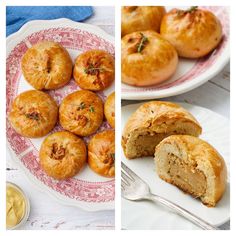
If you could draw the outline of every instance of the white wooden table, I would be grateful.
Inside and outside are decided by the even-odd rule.
[[[44,229],[42,230],[51,229],[114,229],[115,222],[114,215],[114,211],[87,212],[82,210],[78,208],[65,206],[57,203],[54,199],[50,197],[45,193],[39,192],[25,176],[23,172],[19,169],[15,163],[11,161],[11,157],[7,156],[7,181],[10,181],[19,185],[26,193],[29,196],[31,204],[31,211],[30,216],[27,223],[21,229],[35,230]],[[100,27],[108,33],[114,35],[114,7],[94,7],[94,15],[84,22],[96,25]]]
[[[201,86],[189,92],[180,95],[162,99],[158,100],[163,100],[179,102],[183,102],[200,106],[205,107],[222,115],[230,119],[230,65],[228,64],[219,74],[209,81]],[[139,102],[144,102],[142,101],[122,100],[122,106]],[[228,222],[220,227],[222,229],[230,229],[230,222]]]

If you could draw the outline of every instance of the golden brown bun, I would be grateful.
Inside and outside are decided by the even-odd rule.
[[[164,7],[160,6],[124,6],[126,7],[122,7],[121,14],[121,32],[122,36],[133,32],[145,30],[153,30],[159,32],[162,17],[163,17],[166,12]]]
[[[60,132],[56,132],[48,136],[43,142],[41,146],[39,155],[40,157],[40,164],[43,170],[50,176],[56,179],[61,180],[67,179],[72,177],[76,175],[82,168],[86,162],[86,158],[87,154],[86,150],[86,146],[83,140],[71,133],[66,131],[62,131]]]
[[[103,176],[106,177],[114,177],[115,173],[115,132],[111,130],[107,130],[93,136],[88,145],[88,163],[91,169],[98,174]]]
[[[131,116],[128,120],[124,128],[122,138],[122,145],[124,152],[125,156],[129,159],[136,158],[136,157],[153,156],[154,154],[156,145],[161,141],[168,136],[175,134],[187,134],[195,136],[199,136],[202,130],[200,125],[194,117],[186,110],[180,106],[176,104],[170,102],[156,101],[152,101],[144,104],[139,107]]]
[[[62,127],[67,130],[75,134],[82,136],[87,136],[95,132],[99,128],[102,123],[103,119],[103,103],[99,96],[92,92],[85,90],[81,90],[70,94],[65,97],[62,102],[59,109],[59,120]]]
[[[157,84],[162,82],[170,78],[174,73],[177,67],[178,62],[178,58],[177,53],[175,49],[168,41],[163,38],[157,33],[153,31],[139,31],[127,35],[122,38],[122,53],[121,58],[122,66],[122,82],[126,83],[130,85],[139,86],[147,86]],[[145,41],[145,37],[147,39],[144,45],[140,43]],[[142,48],[141,52],[137,51]],[[143,47],[140,47],[141,44]]]
[[[43,92],[35,90],[31,90],[22,93],[17,96],[14,100],[12,104],[11,110],[9,114],[9,119],[13,128],[17,131],[16,132],[23,136],[33,138],[41,137],[49,133],[54,127],[57,121],[58,115],[58,107],[56,103],[51,96]]]
[[[56,89],[61,87],[68,83],[71,77],[72,71],[72,62],[70,57],[68,53],[65,48],[63,48],[60,44],[53,42],[44,41],[37,44],[27,50],[22,59],[21,64],[22,72],[24,76],[28,83],[32,85],[35,89],[42,90]]]
[[[101,50],[91,50],[85,52],[78,56],[75,62],[74,70],[73,71],[73,75],[75,80],[82,89],[86,89],[94,91],[98,91],[103,90],[109,86],[114,81],[115,75],[115,71],[114,58],[108,52]]]
[[[104,113],[106,118],[108,122],[111,126],[113,128],[115,128],[115,92],[114,92],[110,94],[107,99],[104,106]]]
[[[222,27],[220,22],[214,14],[206,10],[200,9],[196,9],[189,12],[184,11],[176,9],[173,9],[163,17],[160,31],[162,36],[166,39],[177,49],[178,55],[183,57],[190,58],[198,58],[206,55],[210,52],[217,47],[222,38]]]
[[[213,207],[221,198],[225,190],[227,177],[227,169],[224,160],[218,152],[208,143],[196,137],[185,135],[173,135],[163,140],[156,148],[155,155],[155,161],[158,174],[164,180],[172,184],[189,193],[195,197],[199,197],[204,204]],[[179,166],[178,171],[174,170],[174,165]],[[173,161],[169,161],[172,155]]]

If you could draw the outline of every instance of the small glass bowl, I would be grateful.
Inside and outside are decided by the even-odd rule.
[[[25,213],[21,220],[17,225],[11,227],[7,227],[6,225],[7,230],[12,230],[20,228],[21,226],[25,224],[29,216],[30,212],[30,204],[29,199],[27,195],[25,193],[20,187],[15,184],[11,182],[6,182],[6,189],[9,186],[14,188],[20,192],[24,198],[25,202]]]

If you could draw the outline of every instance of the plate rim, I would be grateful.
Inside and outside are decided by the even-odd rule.
[[[187,86],[189,82],[185,83],[183,90],[177,88],[182,86],[183,85],[179,85],[175,87],[173,87],[173,91],[170,91],[168,94],[164,95],[160,94],[160,95],[154,93],[158,93],[158,91],[149,91],[144,94],[141,93],[137,96],[133,95],[136,93],[125,93],[121,92],[121,98],[124,100],[138,100],[136,101],[143,100],[153,99],[168,98],[174,96],[180,95],[186,93],[195,89],[204,84],[210,80],[222,71],[226,65],[230,62],[230,56],[228,57],[224,58],[224,59],[219,67],[216,69],[209,70],[208,72],[212,72],[209,75],[204,78],[204,76],[201,77],[203,78],[191,86]],[[162,91],[166,90],[170,90],[168,89],[163,89]],[[137,94],[139,93],[137,90]]]
[[[17,44],[21,42],[26,37],[36,32],[47,29],[52,28],[68,27],[76,29],[81,29],[85,30],[105,39],[114,45],[115,41],[114,37],[106,32],[98,26],[74,21],[67,18],[60,18],[52,20],[33,20],[26,23],[16,32],[10,35],[6,39],[6,60],[11,52]],[[115,210],[115,197],[113,201],[95,203],[97,202],[87,202],[76,200],[76,202],[63,196],[59,196],[59,194],[45,185],[41,182],[32,174],[28,173],[29,171],[18,159],[17,161],[16,155],[11,148],[11,147],[7,139],[7,154],[10,154],[10,158],[16,163],[19,168],[24,174],[29,181],[34,185],[37,190],[46,194],[54,199],[58,202],[64,205],[70,206],[74,206],[89,212],[94,212],[108,210]]]
[[[66,206],[74,206],[87,211],[90,212],[94,212],[106,210],[114,210],[114,201],[106,202],[101,202],[97,203],[93,202],[84,202],[76,200],[70,199],[65,200],[63,196],[61,197],[53,190],[46,186],[32,174],[29,174],[29,170],[19,161],[16,154],[12,150],[10,145],[7,140],[7,153],[10,157],[12,161],[16,164],[23,173],[25,176],[34,187],[35,188],[42,193],[44,193],[54,199],[59,203]],[[82,203],[83,205],[82,207],[80,204],[77,203]]]
[[[115,37],[109,34],[98,26],[86,23],[77,22],[67,18],[56,18],[58,19],[46,20],[33,20],[29,21],[22,26],[19,30],[10,35],[6,38],[6,44],[8,44],[16,37],[20,34],[22,34],[27,30],[33,25],[36,25],[36,28],[31,31],[37,31],[37,25],[39,29],[40,28],[44,29],[51,28],[49,26],[54,24],[59,27],[57,24],[59,23],[62,24],[68,24],[64,26],[70,26],[69,24],[77,25],[78,26],[87,30],[88,31],[92,31],[94,34],[94,30],[97,33],[101,34],[106,35],[106,36],[110,42],[114,43],[115,39]],[[8,54],[8,49],[7,47],[7,53],[5,54]]]

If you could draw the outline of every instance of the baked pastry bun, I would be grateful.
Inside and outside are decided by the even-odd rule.
[[[122,36],[133,32],[145,30],[153,30],[159,32],[161,22],[162,18],[166,12],[164,7],[162,6],[123,6],[121,10],[121,32]]]
[[[178,58],[177,53],[175,49],[168,41],[163,38],[157,33],[153,31],[139,31],[127,35],[122,38],[122,42],[121,49],[122,51],[121,56],[122,82],[130,85],[139,86],[147,86],[157,84],[162,82],[168,79],[173,75],[176,70],[178,62]]]
[[[82,168],[85,165],[86,161],[87,154],[86,150],[86,146],[83,140],[75,135],[69,132],[65,131],[59,131],[61,132],[56,132],[48,136],[43,142],[41,146],[39,155],[40,159],[40,164],[43,170],[50,176],[56,179],[61,180],[67,179],[72,177],[76,175]]]
[[[221,198],[225,190],[227,177],[227,169],[224,160],[218,152],[208,143],[196,137],[185,135],[173,135],[163,140],[156,148],[155,155],[155,164],[159,177],[167,182],[177,186],[185,192],[186,192],[201,200],[205,204],[210,207],[214,207]]]
[[[78,56],[75,62],[74,70],[73,71],[73,75],[75,80],[82,89],[85,89],[94,91],[98,91],[103,90],[109,86],[114,81],[115,75],[115,70],[114,59],[111,54],[105,51],[101,50],[91,50],[83,53]]]
[[[104,106],[104,113],[106,118],[108,122],[111,126],[113,128],[115,128],[115,92],[112,93],[108,96]]]
[[[124,128],[122,138],[122,145],[124,152],[125,156],[129,159],[140,157],[149,156],[153,156],[154,154],[156,145],[165,138],[171,135],[176,134],[186,134],[198,137],[202,133],[202,128],[195,118],[186,110],[180,106],[176,104],[169,102],[156,101],[152,101],[144,104],[139,107],[131,116],[128,120]]]
[[[222,38],[222,27],[220,22],[214,14],[209,11],[197,8],[198,7],[191,7],[190,9],[186,10],[173,9],[163,17],[160,32],[162,36],[166,39],[175,47],[177,51],[179,56],[189,58],[197,58],[202,57],[206,55],[216,48],[220,42]]]
[[[71,77],[72,71],[72,62],[69,53],[58,43],[48,41],[44,41],[34,45],[34,46],[28,49],[24,55],[21,62],[21,66],[24,77],[30,85],[39,90],[45,90],[56,89],[61,87],[68,83]]]
[[[106,130],[93,136],[88,145],[88,163],[91,169],[98,174],[103,176],[106,177],[114,177],[115,173],[115,132],[112,130]]]
[[[95,132],[99,128],[102,123],[103,119],[103,103],[99,96],[94,93],[90,91],[85,90],[81,90],[70,94],[65,97],[62,102],[59,109],[59,121],[61,125],[64,129],[69,131],[80,136],[87,136]]]
[[[31,138],[35,138],[42,137],[49,133],[54,127],[57,121],[58,117],[58,107],[56,103],[52,97],[45,93],[40,91],[35,90],[31,90],[22,93],[17,96],[14,100],[12,104],[11,110],[9,114],[9,120],[12,126],[16,132],[23,136]]]

